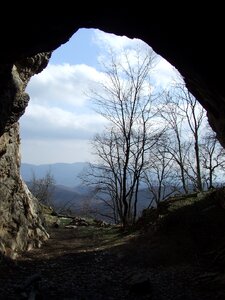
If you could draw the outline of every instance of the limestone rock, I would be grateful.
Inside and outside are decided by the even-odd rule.
[[[31,76],[40,72],[47,64],[52,52],[65,42],[80,28],[98,28],[103,31],[140,39],[144,41],[177,68],[183,77],[187,87],[207,111],[209,123],[215,131],[221,143],[225,146],[225,94],[223,70],[225,66],[225,61],[224,57],[225,47],[221,41],[224,35],[223,17],[219,14],[224,10],[217,4],[212,4],[208,11],[204,8],[204,14],[199,12],[190,4],[186,3],[184,7],[174,9],[173,5],[163,8],[166,13],[162,18],[155,17],[143,8],[141,4],[120,9],[115,5],[108,10],[95,3],[94,8],[85,5],[85,8],[74,9],[73,3],[54,7],[54,14],[49,14],[48,10],[41,5],[36,5],[35,8],[24,3],[19,3],[19,10],[11,5],[3,10],[4,18],[0,19],[1,44],[0,51],[0,205],[0,249],[5,253],[18,251],[39,243],[48,236],[42,226],[35,200],[28,192],[19,175],[19,166],[20,162],[19,149],[18,121],[28,104],[29,96],[25,91],[26,86]],[[162,7],[162,2],[151,4],[151,11],[159,11]],[[182,34],[176,29],[180,26]]]
[[[0,98],[0,105],[2,117],[0,123],[0,155],[0,252],[7,256],[14,258],[22,251],[31,249],[35,247],[40,247],[43,241],[45,241],[49,236],[44,227],[43,220],[38,202],[32,195],[23,181],[20,175],[20,153],[19,148],[20,144],[18,119],[22,115],[30,97],[24,92],[29,78],[35,73],[41,71],[48,61],[49,54],[43,55],[40,54],[32,60],[28,60],[29,63],[25,60],[11,67],[11,73],[8,79],[8,84],[4,84]]]

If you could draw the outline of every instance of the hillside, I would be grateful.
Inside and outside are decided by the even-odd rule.
[[[101,214],[110,214],[108,211],[108,207],[106,207],[105,203],[97,198],[93,197],[93,191],[85,186],[80,186],[70,187],[62,185],[54,185],[52,190],[51,203],[57,212],[69,212],[78,214],[83,215],[89,215],[93,217],[95,216],[103,220],[110,221],[105,217],[101,216]],[[143,189],[139,191],[139,201],[137,206],[138,210],[138,215],[140,215],[143,209],[149,206],[149,193],[147,189]],[[28,186],[30,186],[30,182],[26,182]]]
[[[199,263],[205,259],[205,255],[217,250],[225,245],[225,238],[224,234],[225,226],[225,189],[221,188],[206,192],[189,194],[178,197],[172,197],[160,204],[158,209],[153,208],[144,210],[142,215],[136,223],[136,228],[141,229],[144,233],[145,238],[149,235],[151,242],[155,239],[160,240],[161,245],[158,249],[159,253],[165,247],[166,250],[163,264],[178,263],[180,259],[184,262],[194,261]],[[170,252],[167,251],[171,247]]]
[[[71,207],[74,207],[75,209],[80,208],[84,206],[84,203],[90,207],[90,209],[95,210],[97,209],[101,211],[105,211],[106,207],[106,206],[103,201],[97,198],[93,197],[94,191],[94,190],[85,186],[77,186],[73,188],[71,188],[64,186],[60,185],[56,185],[54,186],[53,195],[53,203],[57,205],[58,206],[63,206],[66,202],[71,203]],[[146,189],[141,189],[138,194],[138,202],[137,207],[138,213],[139,215],[142,211],[144,209],[149,206],[150,201],[149,197],[150,199],[149,191]]]
[[[34,173],[36,179],[44,178],[48,172],[52,175],[55,181],[55,185],[53,190],[52,201],[53,206],[58,210],[65,209],[71,210],[73,212],[81,214],[85,209],[87,213],[87,209],[92,212],[92,216],[97,215],[100,217],[100,214],[108,214],[105,204],[101,200],[92,198],[92,192],[87,186],[83,186],[79,176],[85,169],[89,164],[84,162],[80,162],[78,163],[59,163],[51,164],[37,165],[22,163],[21,166],[21,175],[24,181],[27,183],[28,187],[29,187]],[[147,188],[141,185],[138,193],[138,197],[137,212],[139,216],[144,208],[149,206],[151,196]],[[105,216],[100,218],[106,220]]]

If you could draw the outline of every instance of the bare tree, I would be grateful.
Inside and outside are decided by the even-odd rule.
[[[180,109],[185,115],[188,126],[191,133],[194,146],[194,156],[195,158],[193,166],[193,160],[191,160],[190,166],[194,175],[195,175],[195,181],[197,191],[202,191],[203,187],[201,171],[200,150],[200,140],[201,132],[200,132],[203,127],[204,122],[206,115],[204,108],[200,105],[196,98],[189,92],[183,84],[178,84],[176,87],[176,96],[180,101],[179,105]]]
[[[159,203],[167,198],[173,194],[181,191],[181,187],[180,182],[178,179],[176,171],[174,167],[174,159],[170,152],[168,152],[168,137],[164,135],[164,138],[159,141],[155,146],[149,153],[149,168],[146,169],[143,176],[143,180],[147,186],[149,191],[152,196],[148,207],[154,206],[158,207]]]
[[[174,99],[171,94],[167,92],[163,98],[164,102],[164,106],[160,109],[159,113],[162,118],[166,122],[167,132],[168,139],[166,144],[167,148],[167,152],[171,155],[173,160],[175,164],[179,170],[178,172],[182,186],[183,191],[187,194],[189,191],[189,178],[188,163],[187,165],[188,160],[188,156],[189,150],[191,145],[190,142],[182,138],[184,134],[184,125],[185,119],[184,115],[180,113],[179,105]],[[175,166],[172,167],[175,168]]]
[[[49,205],[51,206],[53,203],[53,196],[55,180],[53,176],[50,171],[47,171],[46,175],[45,176],[41,178],[37,178],[34,172],[33,172],[31,181],[29,185],[29,188],[31,192],[42,204]]]
[[[93,148],[98,160],[96,165],[92,165],[92,182],[98,185],[100,194],[105,196],[104,201],[112,210],[115,220],[126,226],[135,222],[137,211],[138,194],[141,176],[148,163],[145,159],[148,152],[154,145],[157,141],[162,131],[155,127],[152,120],[155,116],[152,106],[154,99],[150,82],[150,72],[153,68],[155,58],[155,54],[149,50],[143,55],[143,49],[137,50],[135,60],[130,60],[129,53],[123,52],[123,59],[117,60],[117,57],[111,52],[109,65],[104,65],[104,69],[106,76],[106,81],[102,83],[102,93],[92,91],[92,99],[95,98],[95,103],[97,107],[97,111],[109,121],[109,125],[102,134],[96,135],[93,141]]]
[[[224,172],[225,162],[225,151],[223,147],[221,145],[216,137],[216,135],[209,126],[206,132],[207,132],[203,139],[203,142],[200,149],[201,153],[202,168],[206,171],[205,177],[205,181],[208,189],[212,188],[214,187],[214,183],[216,179],[218,174],[217,170]]]
[[[168,150],[173,157],[175,163],[179,166],[182,185],[184,192],[187,193],[190,191],[190,186],[199,191],[203,191],[202,174],[202,168],[200,154],[200,147],[201,131],[204,127],[206,114],[203,108],[184,86],[184,84],[176,84],[172,92],[166,94],[164,101],[164,106],[160,113],[161,117],[165,120],[168,126],[168,129],[171,133],[171,142]]]

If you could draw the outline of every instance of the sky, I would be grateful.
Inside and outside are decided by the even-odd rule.
[[[116,54],[123,48],[131,50],[136,47],[137,43],[145,43],[136,39],[130,39],[124,36],[118,36],[106,33],[97,29],[79,29],[71,38],[68,42],[54,51],[47,67],[40,73],[32,77],[25,91],[30,95],[30,102],[24,114],[20,120],[21,144],[21,161],[24,163],[29,163],[37,165],[43,164],[85,162],[92,162],[94,158],[91,147],[90,142],[94,135],[101,132],[104,128],[106,122],[104,118],[95,112],[88,96],[88,89],[96,87],[96,83],[103,78],[100,61],[103,61],[108,49],[111,48]],[[153,78],[155,85],[165,88],[169,86],[174,80],[179,72],[164,59],[158,56],[157,65],[154,69]]]

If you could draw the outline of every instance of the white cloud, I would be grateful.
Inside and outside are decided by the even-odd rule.
[[[86,140],[60,140],[56,139],[48,140],[39,139],[33,140],[25,139],[21,145],[21,157],[23,162],[35,164],[49,164],[59,162],[71,163],[74,162],[81,162],[90,161],[92,157],[91,152],[91,148],[90,143]]]
[[[97,46],[104,51],[111,48],[115,51],[119,51],[123,48],[126,48],[133,47],[134,43],[134,42],[138,42],[141,40],[135,39],[131,39],[125,36],[118,36],[114,34],[104,32],[97,29],[95,29],[94,32],[93,38],[93,42],[96,43]]]
[[[27,162],[36,163],[67,162],[84,161],[91,157],[88,142],[95,133],[102,131],[105,124],[105,120],[91,109],[88,95],[88,91],[92,88],[96,89],[96,82],[105,80],[105,75],[93,67],[83,64],[72,65],[68,63],[56,65],[49,63],[48,67],[44,69],[41,73],[32,77],[27,89],[31,99],[29,105],[20,121],[21,126],[22,146],[22,159]],[[123,47],[127,50],[127,54],[131,63],[136,53],[134,49],[137,45],[148,47],[147,44],[137,39],[131,39],[125,36],[117,36],[113,34],[109,34],[99,30],[93,30],[93,38],[94,44],[98,46],[99,59],[105,59],[107,51],[110,47],[117,55]],[[167,87],[175,73],[175,69],[165,60],[160,58],[159,62],[152,75],[156,85]]]
[[[23,129],[22,134],[22,138],[26,138],[33,139],[38,138],[49,139],[49,140],[57,138],[60,139],[89,139],[98,132],[102,131],[106,123],[105,119],[101,116],[97,114],[91,113],[84,113],[80,114],[73,112],[67,111],[57,107],[47,107],[42,105],[36,104],[30,104],[27,109],[25,117],[22,117],[20,122]]]
[[[95,82],[102,78],[103,74],[99,72],[94,68],[84,64],[78,65],[71,65],[67,64],[59,65],[55,65],[49,64],[47,68],[45,69],[39,74],[32,77],[27,89],[27,92],[30,94],[32,102],[36,102],[43,105],[55,105],[62,106],[68,104],[75,107],[80,107],[84,105],[88,97],[86,95],[87,90],[93,86]]]
[[[104,75],[92,67],[85,65],[71,65],[67,64],[61,65],[52,65],[50,64],[43,72],[33,77],[30,82],[27,89],[31,99],[24,115],[20,120],[22,131],[22,139],[30,138],[34,139],[40,137],[52,139],[53,138],[76,138],[89,139],[97,132],[103,129],[104,119],[93,111],[88,101],[88,97],[86,93],[92,87],[96,86],[96,81],[100,80]]]
[[[100,62],[107,58],[107,51],[113,50],[116,55],[119,55],[119,59],[122,63],[124,59],[120,54],[122,49],[126,49],[126,54],[129,59],[129,63],[132,65],[137,62],[136,58],[138,49],[142,51],[137,55],[144,53],[144,57],[148,50],[156,55],[155,60],[156,66],[153,68],[152,77],[155,87],[160,87],[164,89],[169,87],[172,83],[178,80],[179,72],[172,65],[159,55],[154,52],[150,46],[143,41],[135,38],[131,39],[125,36],[118,36],[114,34],[110,34],[99,30],[94,30],[94,41],[102,50],[101,55],[99,55],[98,59]]]
[[[93,38],[93,42],[99,47],[100,51],[98,58],[97,58],[100,64],[103,62],[103,63],[107,62],[108,58],[108,54],[109,56],[112,50],[117,57],[119,62],[122,63],[126,61],[124,55],[124,49],[125,51],[127,56],[129,60],[129,64],[132,65],[136,62],[137,50],[143,49],[142,50],[146,49],[152,50],[150,46],[149,46],[143,41],[139,39],[135,38],[132,39],[125,36],[118,36],[114,34],[108,33],[106,33],[97,29],[94,32]]]
[[[178,79],[180,76],[179,72],[168,62],[163,58],[161,57],[160,56],[157,64],[153,71],[152,76],[152,78],[156,87],[163,87],[161,88],[166,89],[168,88],[173,84],[178,81]]]

